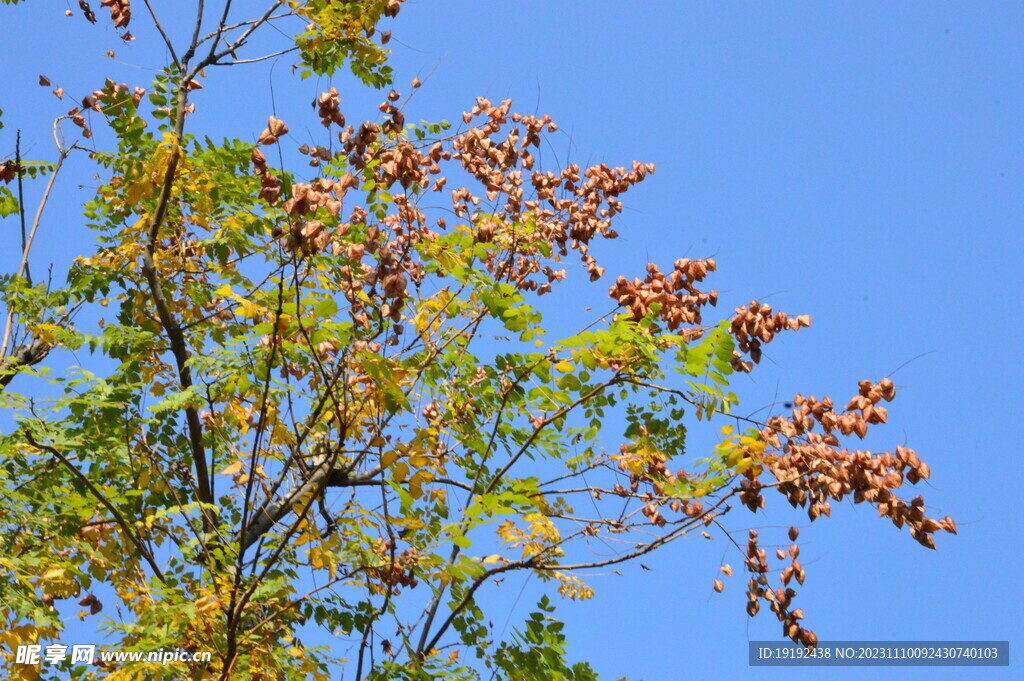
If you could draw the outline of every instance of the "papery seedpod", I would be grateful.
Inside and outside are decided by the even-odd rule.
[[[281,120],[274,116],[269,116],[267,130],[274,136],[279,138],[289,132],[287,125]]]
[[[270,145],[274,144],[278,142],[278,138],[272,134],[269,128],[262,131],[256,142],[261,145]]]
[[[888,378],[884,378],[878,383],[883,398],[887,401],[891,401],[894,399],[896,390],[892,381]]]
[[[403,273],[397,272],[384,278],[382,285],[386,295],[397,298],[404,295],[407,283],[407,279]]]
[[[276,204],[280,197],[280,187],[263,187],[258,194],[258,197],[266,201],[271,205]]]
[[[101,0],[101,5],[109,8],[112,20],[115,28],[126,28],[130,21],[131,15],[130,0]]]
[[[325,227],[324,223],[318,220],[310,220],[303,224],[300,229],[301,236],[308,238],[312,238],[319,234]]]
[[[45,76],[40,74],[39,79],[39,85],[42,86],[47,87],[51,85],[51,81]]]
[[[88,0],[79,0],[79,6],[83,13],[86,19],[91,23],[96,23],[96,18],[87,1]]]
[[[349,244],[346,248],[346,257],[352,260],[358,261],[362,259],[365,251],[365,246],[362,244]]]
[[[715,579],[713,583],[713,587],[716,592],[720,593],[724,591],[725,585],[721,580]]]
[[[793,566],[788,566],[780,572],[780,580],[784,585],[788,585],[795,573]]]

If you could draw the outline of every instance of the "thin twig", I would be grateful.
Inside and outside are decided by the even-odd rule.
[[[63,164],[71,150],[58,146],[59,152],[58,160],[45,188],[44,192],[36,211],[32,226],[24,243],[20,262],[16,276],[20,278],[24,275],[28,268],[28,258],[42,217],[43,211],[48,201],[58,174]],[[7,313],[2,341],[0,345],[0,364],[7,356],[7,347],[11,337],[14,317],[14,311],[9,307]],[[60,118],[53,125],[57,128]]]
[[[233,66],[243,64],[248,64],[260,62],[284,55],[298,50],[298,47],[291,47],[274,53],[255,58],[239,60],[228,62],[216,62],[211,65],[218,66]]]
[[[20,222],[21,238],[22,254],[27,253],[26,228],[24,201],[23,177],[20,148],[21,130],[17,130],[15,156],[18,196],[18,202]],[[25,278],[30,287],[32,284],[30,270],[26,259],[25,270]]]
[[[180,68],[182,65],[176,54],[173,44],[164,30],[162,25],[149,1],[150,0],[144,0],[144,4],[145,4],[155,25],[165,44],[168,49],[174,64]]]

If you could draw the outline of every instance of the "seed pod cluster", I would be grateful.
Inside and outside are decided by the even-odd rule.
[[[642,280],[636,278],[631,282],[623,276],[618,277],[615,284],[609,291],[609,296],[629,311],[635,322],[649,314],[656,305],[658,318],[665,322],[668,329],[674,331],[684,324],[697,325],[701,324],[701,310],[704,306],[717,304],[718,294],[713,290],[706,293],[697,289],[694,284],[703,280],[708,273],[716,269],[716,262],[712,259],[700,260],[680,259],[674,262],[672,271],[667,275],[662,273],[656,264],[648,263],[646,277]]]
[[[730,324],[729,331],[736,338],[738,349],[734,354],[733,368],[739,371],[750,372],[751,364],[743,360],[742,355],[746,353],[755,364],[760,362],[763,345],[771,342],[778,333],[784,330],[797,330],[803,327],[809,327],[811,323],[810,315],[800,315],[793,318],[781,311],[774,313],[770,305],[753,301],[748,305],[737,308]]]
[[[781,454],[766,459],[767,468],[778,483],[775,488],[794,506],[806,507],[811,521],[831,513],[831,501],[839,501],[852,494],[855,503],[867,502],[875,505],[880,516],[887,517],[899,528],[907,526],[915,540],[929,548],[935,548],[933,534],[937,529],[956,534],[956,523],[948,516],[940,520],[927,518],[921,496],[908,503],[893,492],[907,481],[913,484],[930,477],[930,469],[912,449],[899,446],[892,452],[851,451],[840,447],[839,435],[865,437],[870,426],[886,422],[889,414],[878,402],[895,398],[895,387],[888,377],[876,383],[860,381],[858,395],[851,399],[842,413],[836,413],[833,401],[827,397],[819,399],[798,394],[793,399],[794,408],[791,417],[775,416],[768,419],[759,436],[763,441],[781,450]],[[759,496],[759,490],[749,482],[745,492]],[[823,432],[814,431],[818,425]]]

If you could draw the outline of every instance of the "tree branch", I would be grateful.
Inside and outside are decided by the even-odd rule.
[[[71,150],[58,146],[59,155],[56,165],[50,176],[35,214],[31,229],[23,245],[21,257],[16,276],[20,278],[27,272],[29,255],[41,220],[44,208],[47,204],[58,174]],[[3,360],[7,355],[7,347],[10,341],[13,325],[14,311],[9,307],[7,313],[2,341],[0,341],[0,368],[8,368]],[[34,364],[42,358],[45,353],[30,364]],[[9,383],[9,379],[1,385]],[[55,121],[54,125],[59,124]]]
[[[379,465],[363,473],[355,475],[346,475],[334,467],[333,457],[327,456],[314,464],[308,477],[276,500],[263,506],[251,520],[240,537],[240,550],[244,552],[283,518],[291,512],[296,502],[319,489],[329,487],[349,487],[376,484],[372,479],[383,470]]]
[[[164,30],[162,25],[149,1],[150,0],[143,0],[149,12],[154,24],[163,40],[175,65],[181,68],[182,64],[176,54],[173,44]]]
[[[188,363],[190,355],[182,330],[172,312],[164,294],[154,260],[160,230],[165,220],[169,205],[174,181],[181,155],[180,142],[183,132],[187,95],[186,78],[179,83],[177,92],[175,138],[157,203],[148,230],[149,237],[142,254],[143,263],[142,270],[149,286],[151,296],[161,324],[168,338],[176,363],[180,384],[186,391],[194,385]],[[193,461],[196,470],[199,501],[205,504],[213,504],[211,480],[202,439],[203,435],[202,427],[197,410],[193,407],[186,407],[185,412]],[[214,525],[208,509],[203,509],[204,524],[209,531]]]
[[[56,448],[50,445],[37,442],[34,438],[30,430],[26,428],[24,432],[27,440],[31,446],[49,453],[56,458],[81,482],[85,485],[96,498],[111,514],[116,520],[119,526],[131,542],[150,566],[154,573],[162,582],[166,580],[154,558],[140,538],[135,534],[130,525],[117,509],[87,477]]]

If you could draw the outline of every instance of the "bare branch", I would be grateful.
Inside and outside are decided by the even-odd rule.
[[[143,0],[146,6],[154,23],[168,50],[174,64],[181,68],[182,64],[176,54],[173,44],[166,33],[153,8],[149,0]]]
[[[190,61],[198,46],[199,34],[201,29],[205,6],[204,0],[198,0],[197,5],[197,16],[191,40],[187,51],[183,56],[183,63]]]
[[[277,0],[263,15],[244,31],[240,37],[234,41],[223,50],[219,52],[215,51],[220,37],[215,39],[208,56],[201,61],[192,68],[185,79],[185,82],[192,80],[199,71],[206,66],[212,65],[216,63],[223,57],[232,53],[239,48],[246,42],[250,35],[264,23],[268,21],[273,14],[284,2],[284,0]],[[225,18],[226,16],[227,7],[225,10]]]
[[[58,144],[59,156],[54,169],[50,176],[35,214],[31,228],[23,244],[21,257],[16,276],[20,278],[27,272],[29,255],[41,220],[44,209],[48,202],[58,174],[71,150]],[[10,342],[14,319],[14,310],[8,307],[2,341],[0,341],[0,368],[8,368],[8,363],[3,361],[7,356],[7,347]],[[34,364],[43,358],[32,352],[31,357],[38,357],[33,361],[27,363]],[[54,121],[54,130],[58,127],[60,119]],[[6,385],[10,379],[4,382],[0,376],[0,385]],[[26,363],[23,357],[21,364]]]
[[[255,63],[267,60],[287,54],[297,51],[299,47],[292,47],[274,53],[255,58],[231,61],[229,62],[216,62],[211,65],[218,66],[231,66]]]
[[[24,201],[24,196],[21,151],[21,129],[17,130],[15,153],[15,162],[18,169],[17,175],[18,203],[20,224],[22,253],[24,254],[28,252],[27,236],[26,231]],[[25,270],[25,277],[27,282],[31,287],[31,275],[26,258],[24,262]],[[2,345],[6,348],[6,342]]]

